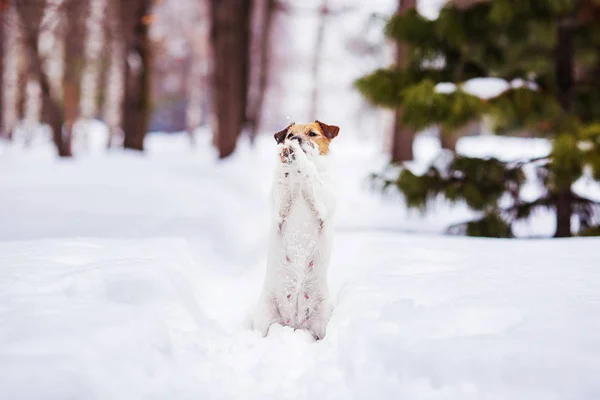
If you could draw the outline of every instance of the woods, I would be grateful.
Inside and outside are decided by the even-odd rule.
[[[6,2],[5,8],[9,14],[14,13],[15,17],[3,26],[19,39],[9,43],[12,51],[23,51],[27,60],[28,69],[27,74],[39,88],[42,106],[38,122],[47,123],[50,127],[58,155],[62,157],[73,157],[73,140],[77,121],[84,117],[88,119],[95,116],[102,73],[99,58],[101,53],[110,55],[108,63],[104,63],[110,80],[123,83],[119,88],[108,84],[109,89],[103,92],[105,100],[114,115],[116,108],[123,107],[119,114],[128,116],[121,118],[109,115],[107,122],[111,131],[119,130],[124,133],[123,147],[143,151],[143,140],[148,128],[150,113],[150,86],[151,65],[148,26],[151,22],[151,1],[77,0],[57,0],[42,2],[16,0]],[[5,102],[16,104],[19,93],[15,92],[12,96],[3,96]],[[6,137],[12,137],[15,125],[6,123],[5,133]],[[85,51],[94,46],[93,40],[101,42],[96,49]],[[108,9],[109,18],[102,18],[103,9]],[[87,80],[82,83],[84,71],[90,71],[86,75]],[[115,96],[116,91],[123,91],[123,96]],[[82,84],[87,92],[82,96]],[[99,29],[98,25],[105,25],[106,29]],[[11,81],[5,73],[4,81]],[[104,33],[108,34],[106,40],[102,37]],[[114,68],[117,62],[122,68]],[[104,42],[107,47],[102,51]],[[3,109],[9,108],[7,103]]]
[[[30,143],[42,134],[43,126],[48,127],[59,157],[72,157],[88,141],[90,120],[101,119],[109,130],[107,148],[121,147],[143,152],[145,135],[157,125],[184,126],[193,142],[198,127],[211,125],[214,145],[221,159],[234,153],[239,138],[246,135],[253,141],[266,121],[263,117],[266,94],[276,81],[277,69],[273,62],[275,41],[273,34],[277,15],[291,15],[308,11],[320,19],[310,63],[312,78],[310,117],[316,119],[319,108],[320,73],[323,43],[327,20],[336,15],[325,2],[313,9],[301,10],[279,0],[214,1],[210,0],[171,2],[148,0],[47,0],[43,1],[7,0],[2,2],[2,69],[3,93],[0,105],[3,137],[10,140],[19,132],[18,142]],[[174,46],[176,37],[184,46],[184,54]],[[185,114],[185,121],[175,122],[175,112]],[[184,102],[186,106],[175,105],[174,98]],[[176,86],[169,82],[178,81]]]
[[[43,1],[16,0],[2,2],[2,56],[7,55],[7,73],[2,74],[5,89],[2,94],[3,136],[11,140],[19,120],[26,118],[23,103],[36,105],[35,88],[39,88],[40,112],[30,108],[28,119],[31,131],[41,124],[49,124],[58,156],[73,157],[73,141],[78,132],[83,136],[87,135],[84,123],[93,118],[100,118],[105,122],[109,131],[108,147],[120,146],[143,152],[145,135],[151,128],[155,89],[164,83],[154,81],[156,51],[167,52],[158,56],[178,59],[179,55],[169,54],[169,48],[161,48],[161,40],[174,34],[167,33],[166,24],[178,23],[173,20],[156,22],[155,8],[185,8],[188,18],[175,31],[189,47],[186,90],[182,89],[187,103],[185,126],[194,142],[194,130],[210,121],[214,122],[213,142],[222,159],[234,153],[238,138],[245,132],[254,138],[258,131],[270,71],[271,33],[274,16],[279,6],[277,0],[251,1],[218,1],[182,2],[177,5],[149,0],[51,0]],[[31,93],[24,90],[29,81],[34,89]]]

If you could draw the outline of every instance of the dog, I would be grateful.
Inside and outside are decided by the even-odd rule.
[[[339,134],[339,127],[317,121],[307,124],[292,124],[274,135],[279,151],[272,194],[274,210],[269,243],[266,274],[263,290],[252,321],[252,326],[266,336],[271,325],[277,323],[281,325],[308,331],[317,341],[325,337],[327,324],[332,312],[327,283],[327,272],[331,254],[332,234],[332,219],[335,207],[335,197],[327,167],[327,158],[330,143]]]

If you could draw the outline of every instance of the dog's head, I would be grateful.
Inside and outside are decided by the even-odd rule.
[[[291,143],[291,141],[297,141],[305,153],[309,152],[313,149],[317,149],[320,155],[327,155],[329,151],[329,145],[334,138],[339,134],[339,127],[325,124],[319,121],[307,124],[297,124],[293,123],[281,131],[277,132],[274,136],[278,144],[282,144]]]

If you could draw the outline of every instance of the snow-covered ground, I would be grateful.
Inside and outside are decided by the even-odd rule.
[[[216,161],[205,134],[195,150],[190,150],[183,136],[150,135],[146,156],[124,152],[91,151],[73,160],[57,160],[46,146],[26,151],[5,146],[0,153],[0,399],[264,399],[591,399],[600,399],[600,239],[543,240],[491,240],[441,236],[444,227],[469,215],[467,209],[440,204],[427,218],[406,211],[398,199],[385,199],[370,190],[366,176],[386,164],[377,145],[342,132],[334,144],[332,162],[339,181],[339,206],[330,281],[336,306],[325,340],[314,343],[306,333],[275,326],[266,339],[245,328],[244,321],[262,286],[268,221],[268,195],[274,160],[272,137],[261,137],[253,151],[243,144],[232,160]],[[547,142],[483,137],[460,139],[459,150],[465,153],[523,156],[548,152]],[[434,138],[421,137],[414,148],[421,161],[436,154]],[[550,216],[537,216],[530,229],[542,234],[553,229]]]

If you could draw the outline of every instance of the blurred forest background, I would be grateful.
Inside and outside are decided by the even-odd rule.
[[[323,61],[331,61],[332,55],[324,53],[323,44],[329,34],[330,21],[341,18],[341,22],[358,21],[338,43],[342,51],[356,51],[356,61],[363,55],[378,57],[385,44],[381,29],[385,11],[393,11],[394,0],[378,1],[368,4],[357,1],[204,0],[1,0],[2,83],[2,138],[28,144],[41,134],[40,123],[50,129],[58,154],[64,157],[77,156],[76,146],[90,133],[85,121],[100,119],[110,128],[110,139],[106,146],[143,150],[145,134],[150,131],[175,132],[187,131],[193,144],[194,132],[201,126],[211,126],[215,145],[222,159],[232,154],[239,136],[254,138],[259,131],[279,129],[286,124],[291,113],[296,120],[315,119],[323,100],[320,95],[332,84],[324,81]],[[379,21],[380,49],[374,49],[359,36],[373,25],[373,18]],[[348,89],[360,72],[339,64],[336,68],[345,78],[344,84]],[[300,92],[291,94],[286,80],[300,81]],[[302,38],[293,37],[299,24],[306,25]],[[301,105],[288,106],[298,103],[297,97],[305,98]],[[295,40],[298,48],[289,45]]]
[[[598,200],[578,193],[572,186],[582,180],[600,180],[600,0],[381,0],[366,2],[351,0],[41,0],[2,0],[0,28],[2,93],[0,97],[1,136],[21,147],[50,137],[60,157],[71,157],[84,150],[94,120],[102,120],[109,130],[106,146],[142,151],[147,132],[187,132],[191,146],[200,132],[209,132],[220,159],[232,155],[241,137],[253,141],[260,132],[274,132],[290,122],[319,119],[352,127],[353,131],[381,138],[394,170],[373,175],[382,188],[400,191],[409,207],[425,210],[435,198],[464,203],[479,217],[450,227],[448,231],[476,236],[513,237],[512,223],[529,218],[538,207],[556,212],[556,237],[599,234]],[[508,161],[468,157],[455,152],[460,137],[491,133],[549,140],[553,147],[547,156]],[[414,135],[425,130],[438,136],[443,150],[432,165],[421,171],[411,168]],[[523,188],[529,180],[541,187],[535,195],[524,196]],[[334,40],[336,47],[323,45]]]

